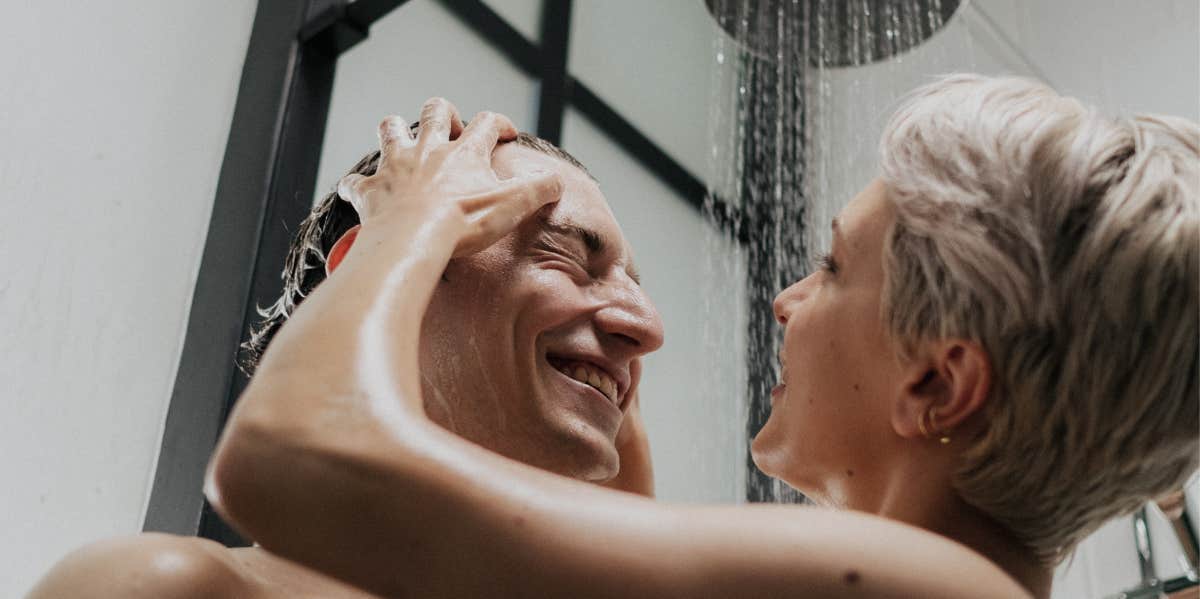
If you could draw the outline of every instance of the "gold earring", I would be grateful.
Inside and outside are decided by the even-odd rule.
[[[935,422],[935,417],[932,406],[925,412],[918,419],[918,427],[924,438],[930,438],[935,434],[940,435],[939,442],[944,445],[950,443],[951,439],[946,433],[937,429]],[[925,421],[927,419],[930,421],[927,425]]]

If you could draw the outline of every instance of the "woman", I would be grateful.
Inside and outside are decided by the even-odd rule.
[[[456,597],[980,597],[1049,596],[1053,564],[1098,525],[1180,485],[1197,467],[1200,258],[1197,126],[1171,118],[1106,119],[1042,86],[1020,80],[955,75],[921,89],[897,112],[883,137],[882,175],[848,205],[834,225],[834,243],[821,269],[779,294],[774,310],[785,331],[782,380],[774,392],[772,417],[752,445],[756,463],[826,506],[675,507],[553,476],[485,451],[432,425],[422,411],[415,331],[435,284],[450,258],[485,247],[557,197],[557,181],[550,175],[499,182],[488,166],[492,147],[516,133],[503,117],[477,118],[465,132],[448,102],[427,103],[417,140],[397,117],[381,124],[382,162],[377,175],[345,179],[340,191],[360,212],[363,230],[338,271],[301,305],[266,353],[218,448],[210,473],[209,498],[235,526],[269,550],[383,596]]]

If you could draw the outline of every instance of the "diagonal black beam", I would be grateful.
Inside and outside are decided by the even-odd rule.
[[[591,122],[666,184],[682,196],[697,209],[701,209],[707,192],[705,185],[674,159],[580,81],[574,80],[570,87],[572,104]]]
[[[532,77],[539,77],[542,61],[542,54],[539,47],[510,25],[498,14],[480,0],[438,0],[442,6],[475,32],[496,51],[507,59],[523,72]]]
[[[562,144],[562,131],[565,108],[571,94],[571,80],[567,75],[567,67],[572,0],[544,0],[541,21],[541,53],[543,60],[541,65],[537,131],[537,135],[557,145]]]
[[[564,107],[571,104],[615,143],[698,210],[705,210],[706,185],[646,136],[641,131],[577,79],[566,73],[564,53],[564,79],[562,87],[564,91]],[[500,16],[479,0],[438,0],[442,5],[520,70],[529,76],[540,77],[547,59],[544,50],[527,39]],[[743,221],[739,208],[720,198],[714,198],[708,214],[721,229],[733,232],[735,237],[744,244],[748,236],[747,228],[734,225]]]
[[[300,29],[298,39],[307,46],[322,52],[334,58],[367,38],[371,24],[405,3],[409,0],[358,0],[348,4],[346,0],[337,0],[311,15]]]
[[[365,28],[369,28],[371,24],[390,13],[394,9],[406,3],[409,0],[354,0],[347,8],[348,17],[354,22]]]

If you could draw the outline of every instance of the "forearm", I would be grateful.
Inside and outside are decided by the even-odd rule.
[[[310,294],[273,341],[251,383],[236,405],[213,459],[207,491],[217,506],[241,531],[265,544],[272,541],[303,553],[305,544],[322,536],[291,538],[290,533],[310,531],[307,524],[319,519],[322,505],[335,505],[343,488],[335,479],[350,475],[328,466],[346,455],[362,461],[377,451],[395,451],[393,439],[413,434],[423,423],[417,355],[420,324],[429,298],[453,250],[454,232],[449,225],[415,222],[379,222],[364,226],[358,240],[338,271]],[[321,503],[308,505],[297,497],[320,497]],[[391,468],[409,463],[399,453]]]
[[[324,281],[303,302],[279,332],[264,356],[250,387],[254,391],[283,387],[316,385],[338,394],[366,394],[389,397],[407,405],[419,405],[417,358],[419,330],[429,300],[453,250],[457,232],[452,220],[422,221],[419,215],[403,216],[392,221],[366,223],[352,249],[335,274]],[[254,393],[254,403],[283,402],[288,412],[295,412],[291,399],[279,398],[277,393]]]
[[[479,590],[484,582],[506,573],[503,559],[479,560],[471,576],[455,576],[465,546],[482,555],[517,555],[498,544],[515,508],[511,497],[469,484],[507,466],[508,462],[435,427],[423,413],[418,353],[421,325],[428,302],[451,256],[488,247],[542,206],[561,197],[561,183],[553,173],[539,172],[500,181],[489,166],[496,141],[517,135],[512,123],[497,115],[481,115],[455,140],[450,139],[461,126],[451,104],[433,99],[423,109],[421,139],[413,140],[401,118],[389,117],[380,125],[381,154],[379,170],[372,176],[351,175],[343,179],[338,194],[358,211],[363,226],[352,248],[333,275],[312,292],[276,336],[230,418],[211,464],[206,490],[214,505],[236,528],[274,552],[383,595],[397,594],[421,580]],[[486,539],[475,538],[482,529],[490,531]]]
[[[421,596],[480,596],[562,591],[590,578],[546,540],[558,538],[552,531],[579,525],[581,532],[635,522],[626,500],[596,502],[595,494],[603,491],[544,473],[483,450],[436,427],[421,414],[416,354],[421,316],[451,252],[440,239],[450,237],[441,231],[406,232],[399,227],[372,229],[365,226],[354,248],[334,275],[310,295],[273,342],[254,381],[241,398],[214,459],[212,494],[218,509],[244,534],[280,555],[385,596],[404,591]],[[563,509],[583,503],[597,506],[589,520],[572,519]],[[622,546],[599,547],[610,563]],[[531,569],[554,572],[531,579]],[[571,557],[585,557],[577,548]]]

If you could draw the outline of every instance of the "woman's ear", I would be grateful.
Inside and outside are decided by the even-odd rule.
[[[355,225],[344,233],[335,243],[331,248],[327,256],[325,267],[326,276],[331,275],[348,253],[354,242],[362,225]]]
[[[991,392],[992,374],[989,356],[979,343],[958,339],[948,339],[931,344],[921,356],[908,364],[903,371],[902,387],[893,408],[892,424],[897,433],[906,438],[950,436],[954,429],[962,425],[972,416],[981,411]]]

